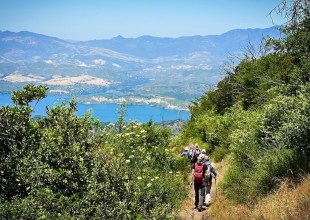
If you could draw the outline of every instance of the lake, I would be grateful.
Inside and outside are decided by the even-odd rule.
[[[174,120],[180,119],[183,120],[189,120],[190,114],[188,111],[167,109],[159,107],[144,105],[127,105],[127,112],[126,121],[131,121],[146,122],[151,119],[155,122]],[[93,113],[93,117],[98,119],[103,122],[116,122],[118,118],[117,114],[118,104],[87,104],[77,103],[78,111],[77,115],[81,116],[90,109]],[[55,96],[48,96],[45,98],[36,104],[38,105],[30,104],[34,109],[33,116],[39,115],[40,116],[46,116],[46,106],[52,107],[63,102],[68,103],[71,97]],[[12,105],[11,96],[10,94],[0,94],[0,106],[7,105]]]

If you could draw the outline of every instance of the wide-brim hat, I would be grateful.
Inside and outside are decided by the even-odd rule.
[[[200,154],[198,157],[198,161],[202,162],[203,161],[205,157],[204,158],[204,154]]]

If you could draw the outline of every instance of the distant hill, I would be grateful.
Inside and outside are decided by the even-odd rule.
[[[4,31],[6,32],[0,32],[0,62],[46,62],[50,61],[57,65],[62,64],[75,64],[71,62],[76,59],[80,59],[87,62],[89,59],[102,58],[113,60],[121,60],[135,62],[140,60],[105,48],[82,46],[84,45],[73,43],[57,38],[24,31],[16,33],[14,32]]]
[[[260,44],[262,38],[266,36],[277,38],[281,37],[278,26],[264,29],[235,29],[221,35],[197,36],[191,36],[175,38],[165,38],[149,36],[143,36],[136,38],[125,38],[120,36],[107,40],[95,40],[80,42],[69,41],[40,34],[24,31],[20,32],[0,31],[0,92],[8,92],[19,88],[26,83],[47,84],[52,92],[71,94],[101,95],[110,100],[122,98],[129,96],[131,101],[135,97],[144,100],[157,97],[168,102],[173,105],[178,105],[182,102],[185,107],[192,99],[200,96],[207,90],[214,87],[224,75],[219,69],[229,54],[240,54],[245,46],[249,42],[256,46]]]
[[[128,54],[140,57],[149,58],[155,58],[165,56],[182,56],[197,52],[204,52],[206,51],[213,54],[226,55],[222,53],[233,52],[240,49],[245,43],[249,41],[255,44],[259,43],[264,36],[268,36],[278,38],[281,36],[277,29],[281,26],[276,26],[264,29],[238,29],[232,30],[221,35],[197,36],[193,36],[174,38],[164,38],[149,36],[143,36],[136,38],[125,38],[120,36],[107,40],[94,40],[78,43],[82,45],[109,49]]]
[[[248,42],[255,44],[260,43],[261,39],[266,36],[277,38],[281,36],[278,30],[279,26],[263,29],[238,29],[232,30],[221,35],[197,36],[193,36],[174,38],[165,38],[149,36],[143,36],[136,38],[125,38],[120,36],[107,40],[94,40],[82,42],[77,42],[67,41],[57,38],[34,33],[25,31],[16,33],[7,31],[0,31],[0,62],[34,62],[52,60],[58,60],[59,62],[76,58],[88,60],[90,57],[95,58],[103,58],[113,60],[121,60],[129,62],[145,62],[149,59],[172,56],[183,57],[195,53],[209,53],[210,56],[214,55],[225,57],[226,53],[232,53],[238,51]]]

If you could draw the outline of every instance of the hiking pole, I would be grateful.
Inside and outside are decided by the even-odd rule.
[[[215,187],[216,197],[214,198],[217,198],[217,186],[216,177],[214,178],[215,182]]]

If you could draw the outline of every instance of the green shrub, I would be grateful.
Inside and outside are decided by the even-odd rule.
[[[187,194],[186,184],[188,171],[188,163],[177,155],[173,154],[169,146],[170,131],[156,126],[151,122],[144,124],[139,124],[135,122],[126,123],[122,121],[115,126],[109,125],[101,129],[98,122],[87,114],[80,118],[76,116],[76,103],[72,100],[68,106],[64,104],[50,108],[47,112],[47,117],[34,120],[30,119],[31,108],[22,106],[0,107],[0,140],[1,144],[0,179],[1,183],[0,200],[0,219],[169,219],[173,210],[177,209],[181,201]],[[39,98],[38,94],[32,98],[30,90],[37,87],[27,87],[26,100],[22,97],[24,92],[16,93],[16,100],[24,105],[33,98]]]
[[[216,147],[212,154],[212,158],[214,162],[221,162],[224,158],[229,152],[227,148],[221,147]]]

